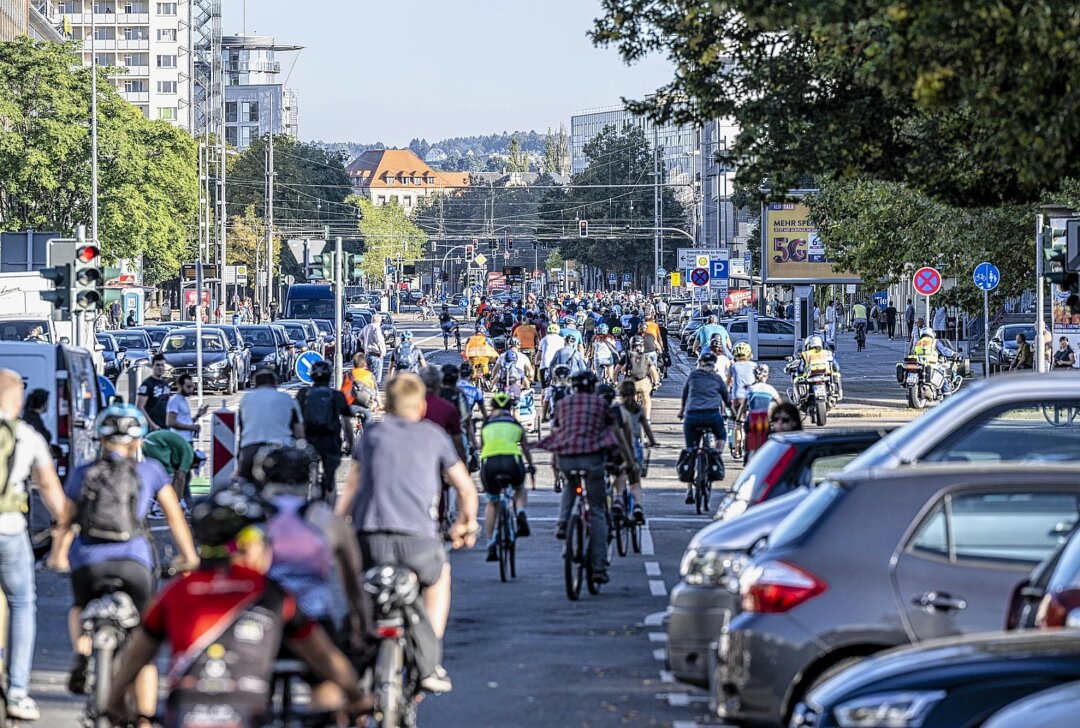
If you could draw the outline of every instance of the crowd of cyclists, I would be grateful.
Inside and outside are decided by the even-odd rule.
[[[444,348],[460,351],[461,364],[431,365],[408,330],[390,353],[381,348],[375,361],[360,351],[335,389],[332,369],[322,361],[311,368],[312,385],[293,396],[279,389],[277,371],[261,369],[238,406],[238,467],[232,484],[195,503],[187,481],[202,461],[192,447],[190,418],[152,425],[142,406],[115,403],[102,411],[95,425],[101,456],[69,473],[62,491],[41,436],[16,418],[23,402],[21,377],[0,370],[0,482],[24,489],[32,476],[54,521],[49,568],[71,574],[69,629],[74,657],[67,687],[76,694],[86,693],[93,642],[85,627],[87,606],[108,593],[123,593],[143,617],[122,651],[106,704],[88,707],[120,725],[264,725],[268,718],[275,660],[288,656],[306,663],[312,709],[354,715],[373,709],[359,679],[372,662],[371,610],[361,582],[365,570],[383,564],[413,572],[421,590],[419,622],[411,638],[422,691],[438,693],[453,689],[440,652],[450,606],[450,571],[446,547],[470,547],[479,538],[477,472],[485,495],[486,557],[495,561],[494,513],[503,487],[512,488],[517,538],[530,536],[526,479],[536,488],[534,449],[552,452],[553,481],[561,499],[555,537],[565,539],[575,489],[564,486],[578,473],[590,507],[640,525],[647,520],[642,478],[656,440],[652,424],[652,396],[673,367],[664,300],[629,294],[605,294],[499,304],[483,299],[467,322],[457,320],[443,305],[439,319]],[[748,344],[733,342],[714,316],[700,328],[688,351],[698,360],[682,388],[679,413],[688,450],[708,431],[722,444],[733,428],[732,452],[741,457],[774,430],[797,428],[800,416],[768,382],[769,368],[752,362]],[[12,646],[7,701],[11,716],[32,721],[40,714],[27,690],[34,629],[19,628]],[[149,517],[164,520],[174,548],[170,571],[183,574],[154,593],[162,562],[161,547],[147,525]],[[597,519],[589,546],[594,584],[607,583],[606,519]],[[23,599],[0,568],[16,626],[33,622],[33,595]],[[154,657],[163,643],[169,643],[168,700],[160,712]],[[3,519],[25,503],[0,499],[0,549],[9,549]],[[522,413],[538,385],[540,408],[534,419]],[[349,471],[339,494],[336,471],[347,457]],[[384,355],[388,371],[384,388],[379,377]],[[456,336],[460,326],[472,333],[463,343]]]

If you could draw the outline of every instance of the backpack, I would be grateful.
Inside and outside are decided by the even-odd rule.
[[[418,357],[416,347],[410,342],[403,342],[397,346],[395,353],[396,368],[399,370],[406,369],[404,370],[414,371],[418,363]]]
[[[79,528],[80,537],[87,543],[125,542],[145,532],[145,525],[138,516],[138,499],[141,483],[137,470],[136,462],[127,458],[105,457],[94,462],[85,470],[82,486],[77,500],[75,522]]]
[[[649,378],[649,359],[642,353],[632,351],[629,355],[629,370],[634,381],[641,381]]]
[[[303,392],[302,411],[305,429],[310,434],[330,434],[334,432],[335,416],[333,404],[333,390],[328,387],[313,387]]]
[[[595,341],[594,348],[594,357],[597,364],[603,366],[610,366],[614,361],[614,352],[610,343],[605,340]]]
[[[0,420],[0,513],[25,513],[27,509],[28,497],[25,489],[19,490],[12,487],[11,475],[17,444],[17,422],[8,420]]]

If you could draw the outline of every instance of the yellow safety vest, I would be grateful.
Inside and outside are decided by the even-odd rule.
[[[938,361],[938,356],[935,338],[924,336],[919,339],[913,348],[913,354],[927,363],[935,365]]]
[[[802,356],[805,364],[804,369],[809,370],[818,370],[827,368],[829,363],[829,354],[823,350],[810,350],[802,352]]]
[[[867,319],[867,310],[865,305],[859,304],[855,304],[852,308],[853,319]]]

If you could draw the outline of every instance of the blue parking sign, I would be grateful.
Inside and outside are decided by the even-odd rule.
[[[715,280],[728,279],[728,261],[720,259],[710,259],[710,279]]]

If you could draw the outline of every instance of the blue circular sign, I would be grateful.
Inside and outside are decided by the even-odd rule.
[[[999,269],[991,263],[987,262],[981,262],[975,269],[973,275],[973,279],[976,286],[982,290],[989,291],[995,289],[1000,281],[1000,276]]]
[[[312,383],[310,371],[315,362],[323,361],[323,357],[316,352],[308,351],[300,355],[297,360],[295,366],[295,371],[298,378],[303,382],[308,384]]]
[[[105,377],[99,375],[97,378],[101,397],[105,404],[109,404],[109,400],[116,395],[116,391],[115,387],[111,381]]]
[[[697,286],[704,286],[708,284],[709,280],[709,272],[703,268],[696,268],[690,273],[691,282]]]

